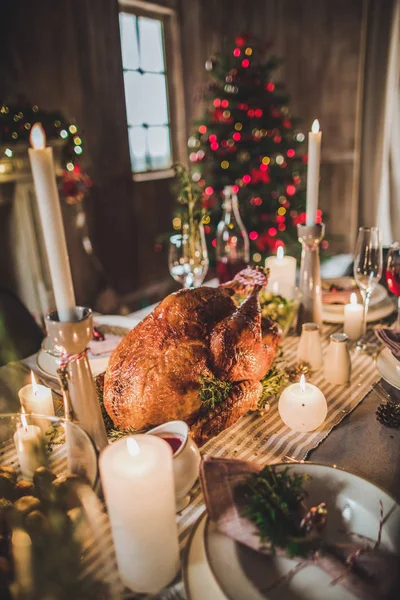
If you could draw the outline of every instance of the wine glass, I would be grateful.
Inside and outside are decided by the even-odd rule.
[[[201,286],[208,270],[209,263],[206,243],[203,229],[201,225],[193,234],[185,232],[171,236],[169,248],[169,269],[172,277],[185,288],[195,288]]]
[[[357,348],[363,350],[367,350],[367,345],[365,340],[368,309],[371,296],[382,275],[383,266],[382,251],[382,246],[380,238],[380,229],[377,227],[360,227],[354,255],[354,277],[362,295],[364,308],[363,313],[363,318],[362,337],[357,343]]]
[[[398,297],[398,306],[397,319],[394,325],[395,329],[400,329],[400,242],[395,240],[391,245],[387,260],[386,273],[385,273],[388,290]]]

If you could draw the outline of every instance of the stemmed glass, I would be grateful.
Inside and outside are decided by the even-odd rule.
[[[169,269],[172,277],[185,288],[195,288],[201,286],[207,273],[209,263],[206,243],[203,229],[201,225],[195,232],[190,233],[184,229],[182,234],[171,235],[169,249]]]
[[[377,227],[360,227],[354,255],[354,277],[362,295],[364,307],[363,314],[362,338],[357,342],[357,348],[361,350],[367,350],[367,345],[365,339],[367,324],[367,317],[370,299],[372,294],[382,275],[383,266],[382,247],[380,237],[380,229]]]
[[[388,254],[386,270],[386,281],[389,291],[398,297],[398,310],[396,323],[394,325],[395,329],[400,329],[400,242],[395,240],[392,244]]]

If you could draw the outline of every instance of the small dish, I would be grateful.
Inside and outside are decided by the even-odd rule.
[[[201,459],[198,447],[190,436],[188,425],[183,421],[176,420],[166,423],[154,428],[147,432],[147,434],[155,435],[167,441],[171,447],[173,452],[173,466],[175,485],[176,511],[179,512],[186,508],[190,502],[190,497],[189,493],[198,478],[200,461]]]

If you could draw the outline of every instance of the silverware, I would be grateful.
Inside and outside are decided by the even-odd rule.
[[[297,463],[304,464],[305,461],[304,460],[300,460],[294,456],[286,455],[282,458],[282,462],[287,463]]]
[[[372,388],[373,392],[374,390],[380,398],[387,401],[391,401],[392,399],[390,395],[387,391],[383,386],[381,382],[381,380],[380,380],[374,384]]]

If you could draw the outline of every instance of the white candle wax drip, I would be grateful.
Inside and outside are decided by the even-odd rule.
[[[299,432],[308,432],[313,431],[319,427],[325,420],[327,413],[327,403],[324,395],[318,387],[305,381],[305,376],[301,375],[300,382],[288,386],[283,392],[280,398],[278,407],[280,415],[283,421],[289,428]]]

